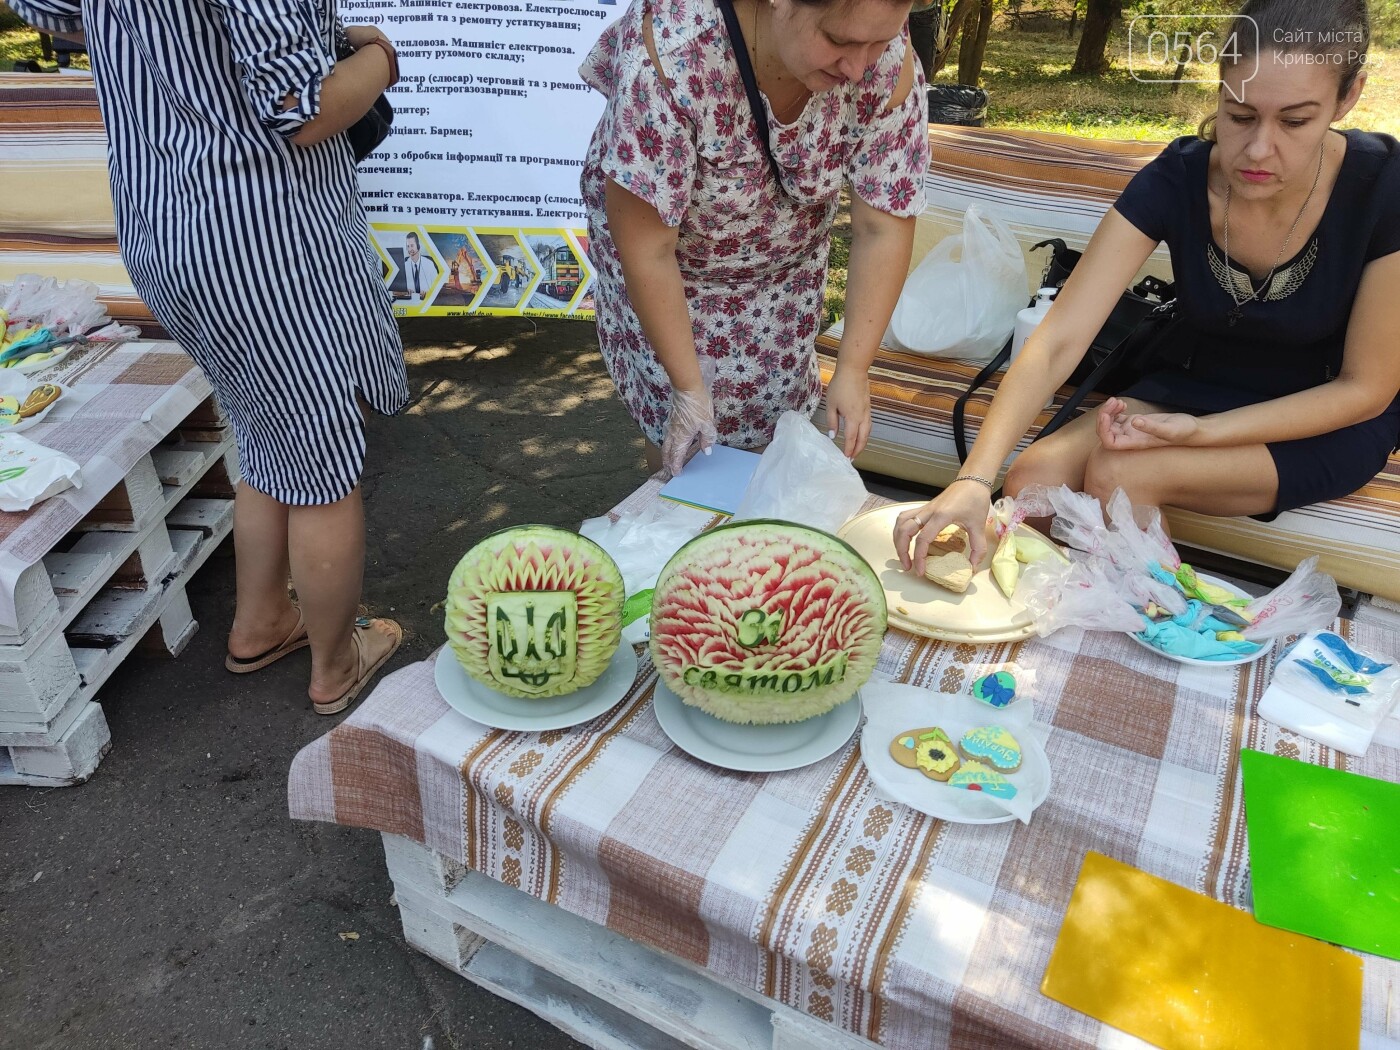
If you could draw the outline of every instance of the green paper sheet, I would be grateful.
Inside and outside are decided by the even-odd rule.
[[[1241,751],[1255,917],[1259,922],[1374,954],[1400,959],[1400,785],[1250,750]]]

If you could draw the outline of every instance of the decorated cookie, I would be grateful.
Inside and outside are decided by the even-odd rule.
[[[1016,682],[1014,676],[1009,672],[1003,670],[987,674],[976,679],[972,687],[972,697],[995,708],[1002,708],[1011,703],[1016,694]]]
[[[28,418],[38,414],[59,398],[62,392],[61,388],[54,384],[46,383],[40,385],[30,392],[23,404],[18,407],[18,413],[21,418]]]
[[[944,782],[960,767],[961,763],[950,737],[939,727],[910,730],[895,737],[890,746],[890,752],[895,761],[906,768],[917,769],[929,778]]]
[[[976,728],[964,734],[959,743],[959,747],[965,760],[984,762],[1001,773],[1012,773],[1021,767],[1022,753],[1019,743],[1004,727],[992,725]]]
[[[20,403],[14,396],[0,396],[0,426],[12,425],[18,422],[20,418]]]
[[[950,777],[949,782],[952,786],[972,791],[981,791],[999,798],[1008,800],[1015,797],[1017,789],[1005,776],[977,761],[967,761]]]

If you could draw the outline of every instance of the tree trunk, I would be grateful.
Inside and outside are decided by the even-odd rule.
[[[986,45],[993,16],[993,0],[982,0],[975,24],[969,21],[965,26],[959,60],[959,83],[974,86],[978,85],[985,55]]]
[[[1097,75],[1107,72],[1110,65],[1107,54],[1107,47],[1113,24],[1121,18],[1122,0],[1088,0],[1082,35],[1071,71],[1072,75]]]
[[[1075,33],[1078,26],[1078,3],[1076,2],[1071,11],[1071,17],[1068,29],[1067,38],[1073,39]]]
[[[979,0],[957,0],[950,14],[943,38],[936,45],[933,63],[934,75],[942,70],[946,64],[961,30],[969,14],[976,10]]]

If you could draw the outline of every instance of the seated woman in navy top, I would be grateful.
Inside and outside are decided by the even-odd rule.
[[[894,538],[904,565],[921,572],[929,540],[951,522],[965,527],[979,556],[992,486],[1002,464],[1055,390],[1067,380],[1119,297],[1160,241],[1170,250],[1181,318],[1173,356],[1184,364],[1163,367],[1018,455],[1004,484],[1012,496],[1030,484],[1067,485],[1105,499],[1121,486],[1136,505],[1177,507],[1210,515],[1271,517],[1285,510],[1350,494],[1380,472],[1400,436],[1400,145],[1389,135],[1331,129],[1355,106],[1364,84],[1369,22],[1364,0],[1249,0],[1239,13],[1238,54],[1221,64],[1219,104],[1197,137],[1179,138],[1135,177],[1103,220],[1062,292],[1003,380],[959,479],[928,504],[900,516]]]

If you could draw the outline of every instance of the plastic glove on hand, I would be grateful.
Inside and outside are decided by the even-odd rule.
[[[697,393],[672,389],[670,401],[670,411],[663,436],[662,461],[664,471],[671,477],[679,475],[695,448],[707,450],[718,439],[712,401],[708,393]]]

